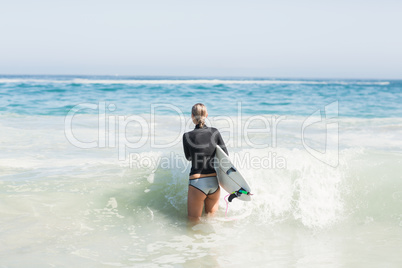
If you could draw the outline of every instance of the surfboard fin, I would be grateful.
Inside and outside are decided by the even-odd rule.
[[[236,168],[234,167],[229,168],[226,172],[227,176],[228,175],[232,172],[237,172]]]
[[[246,189],[240,188],[239,190],[232,193],[231,194],[228,198],[228,201],[231,202],[232,202],[233,199],[239,197],[243,194],[249,195],[250,193],[245,190]]]

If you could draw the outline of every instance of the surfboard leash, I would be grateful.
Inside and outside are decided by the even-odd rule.
[[[243,194],[249,195],[253,195],[251,193],[246,191],[245,189],[241,188],[237,191],[235,191],[230,194],[229,199],[228,197],[229,202],[232,202],[233,199],[239,197]]]
[[[224,198],[225,201],[227,206],[226,207],[225,217],[227,218],[227,214],[229,202],[227,201],[232,202],[233,199],[239,197],[243,194],[250,195],[254,195],[242,188],[241,188],[237,191],[235,191],[230,194],[226,195]],[[229,197],[228,200],[225,198]]]
[[[231,194],[227,194],[224,198],[224,199],[226,203],[226,207],[225,218],[227,218],[228,206],[229,205],[227,199],[226,198]]]

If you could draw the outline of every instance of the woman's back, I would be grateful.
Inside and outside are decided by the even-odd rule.
[[[207,174],[215,172],[213,162],[217,145],[221,146],[223,150],[227,153],[227,149],[226,148],[223,140],[219,132],[216,128],[204,126],[201,128],[198,124],[193,131],[188,132],[183,135],[183,145],[186,159],[192,162],[192,166],[191,170],[190,175],[195,174]]]

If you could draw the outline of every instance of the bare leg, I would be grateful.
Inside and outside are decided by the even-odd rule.
[[[188,217],[189,221],[193,223],[197,223],[200,219],[202,212],[204,204],[204,200],[206,199],[206,195],[204,193],[197,189],[189,185],[188,190],[188,200],[187,204],[188,212]]]
[[[205,200],[205,211],[208,215],[213,216],[214,214],[218,209],[219,205],[220,191],[220,186],[216,192],[212,194],[207,196]]]

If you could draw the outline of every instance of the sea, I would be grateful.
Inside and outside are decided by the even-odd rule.
[[[0,75],[0,267],[226,267],[230,266],[269,267],[402,267],[402,80],[252,78],[248,77],[215,77]],[[221,191],[219,211],[213,216],[204,215],[198,224],[189,224],[187,220],[187,195],[190,164],[183,155],[182,134],[195,128],[190,116],[191,107],[198,102],[205,104],[208,110],[207,125],[219,129],[228,148],[229,156],[251,187],[251,201],[246,202],[236,199],[227,203],[227,192]]]

